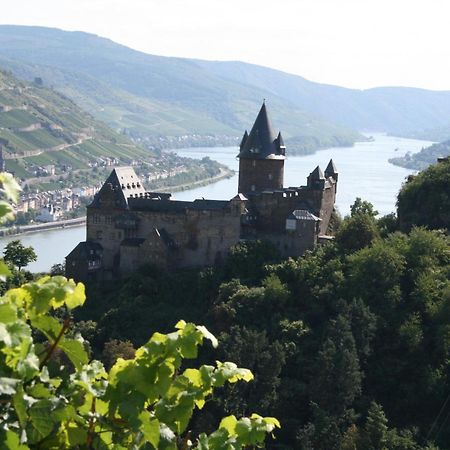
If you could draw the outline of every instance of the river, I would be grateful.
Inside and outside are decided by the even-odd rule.
[[[350,206],[358,196],[373,203],[381,215],[395,211],[396,196],[406,176],[414,171],[388,164],[388,158],[402,156],[408,152],[414,153],[431,144],[431,142],[394,137],[373,133],[374,141],[370,142],[357,143],[352,147],[329,148],[307,156],[288,156],[285,165],[285,186],[296,186],[306,184],[306,176],[319,164],[323,171],[332,157],[339,172],[337,206],[342,215],[348,214]],[[3,252],[4,244],[19,237],[25,246],[33,246],[39,259],[26,268],[34,272],[47,271],[54,264],[63,262],[66,255],[74,248],[77,243],[85,239],[85,226],[66,229],[58,229],[5,238],[0,239],[0,252]],[[196,198],[229,199],[236,195],[237,185],[237,174],[231,178],[222,180],[210,185],[175,193],[173,197],[179,200],[192,200]],[[231,146],[223,148],[194,148],[177,150],[178,155],[200,159],[207,156],[238,171],[237,148]]]

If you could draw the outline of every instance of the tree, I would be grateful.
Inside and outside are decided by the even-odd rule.
[[[379,232],[374,217],[368,214],[356,214],[345,219],[336,234],[336,242],[346,253],[351,253],[370,245],[379,237]]]
[[[368,441],[370,450],[381,450],[385,449],[386,444],[387,440],[387,433],[388,429],[387,422],[388,422],[383,410],[382,406],[375,402],[371,402],[365,426],[366,437]]]
[[[360,370],[359,361],[354,338],[352,334],[350,324],[346,317],[339,315],[336,319],[331,321],[328,331],[328,335],[317,355],[315,377],[311,382],[311,400],[328,416],[339,418],[343,417],[361,391],[362,374]]]
[[[443,228],[449,230],[450,228],[450,197],[449,193],[450,173],[450,158],[448,160],[432,165],[414,177],[409,177],[407,182],[403,186],[398,195],[397,208],[400,228],[405,231],[410,230],[414,225],[427,227],[433,229]]]
[[[119,358],[126,360],[133,359],[136,351],[131,342],[127,340],[128,341],[122,341],[115,339],[113,339],[105,343],[104,349],[102,355],[102,360],[108,370],[114,365]]]
[[[37,260],[37,256],[32,246],[26,247],[22,244],[20,240],[13,240],[6,245],[3,253],[4,255],[4,261],[8,262],[17,267],[19,271],[30,263]]]
[[[378,215],[378,211],[374,210],[373,204],[369,202],[361,199],[362,198],[356,197],[355,201],[351,207],[350,206],[351,213],[351,217],[355,217],[355,216],[360,214],[364,215],[368,215],[372,217],[374,217]]]

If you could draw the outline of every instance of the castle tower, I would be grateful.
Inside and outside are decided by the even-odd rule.
[[[265,103],[264,102],[249,134],[245,131],[240,146],[240,151],[238,155],[239,160],[239,179],[238,192],[245,194],[262,191],[266,189],[281,189],[283,186],[285,151],[285,146],[280,132],[276,137],[268,116]]]
[[[325,184],[325,178],[323,173],[320,167],[318,165],[310,174],[307,178],[307,186],[311,189],[323,189]]]

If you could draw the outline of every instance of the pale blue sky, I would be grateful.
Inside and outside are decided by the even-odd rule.
[[[364,88],[385,85],[398,85],[450,90],[450,0],[198,0],[0,0],[1,11],[0,22],[4,24],[39,25],[92,32],[139,50],[154,54],[223,60],[240,60],[263,65],[298,74],[315,81],[357,88]]]

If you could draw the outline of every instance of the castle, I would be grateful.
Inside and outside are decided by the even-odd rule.
[[[132,167],[115,168],[87,208],[87,237],[85,242],[79,243],[66,258],[66,276],[82,281],[107,279],[131,273],[144,264],[152,264],[165,269],[200,267],[221,263],[232,246],[243,240],[261,239],[271,241],[284,257],[299,256],[322,240],[326,240],[335,201],[338,177],[336,168],[331,159],[324,174],[318,166],[308,176],[306,186],[283,188],[285,147],[281,133],[275,134],[264,103],[249,134],[246,130],[240,145],[238,194],[229,201],[211,200],[178,201],[171,199],[171,194],[147,192]]]

